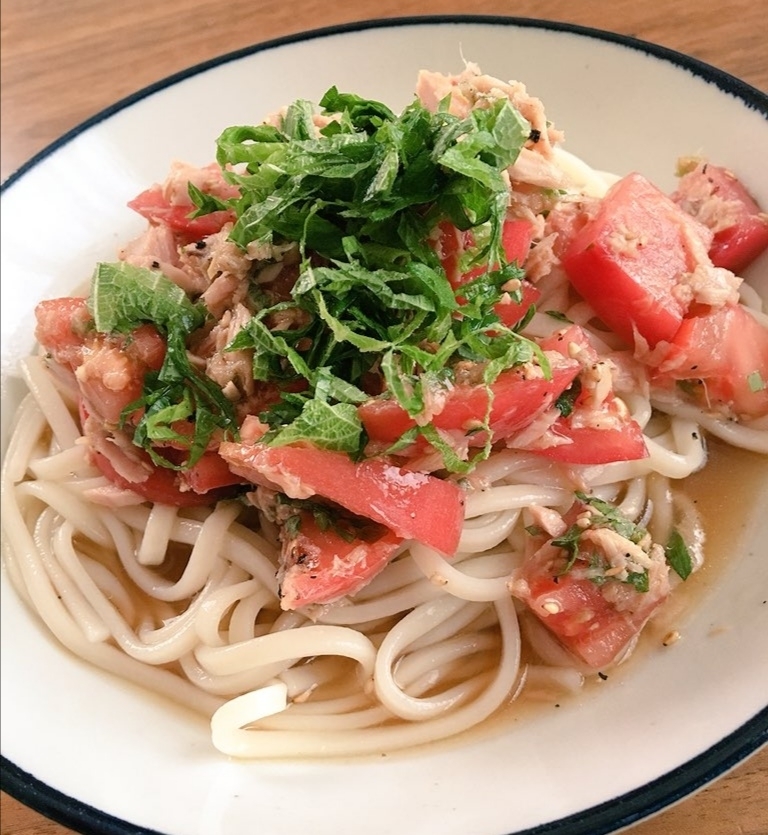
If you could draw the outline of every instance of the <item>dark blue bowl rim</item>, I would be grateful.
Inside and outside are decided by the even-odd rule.
[[[745,105],[768,118],[768,95],[730,74],[684,53],[630,36],[565,22],[511,16],[462,14],[458,15],[426,15],[365,20],[319,28],[255,44],[194,65],[145,87],[113,104],[76,126],[33,156],[0,185],[1,194],[49,156],[87,130],[141,100],[207,70],[253,54],[285,45],[342,34],[374,29],[418,26],[484,24],[564,32],[624,46],[668,62],[688,71],[743,101]],[[768,705],[733,732],[699,755],[642,787],[570,816],[508,835],[608,835],[668,808],[725,774],[768,743]],[[0,788],[27,806],[83,835],[164,835],[156,831],[130,823],[62,793],[22,769],[4,755],[0,755]]]

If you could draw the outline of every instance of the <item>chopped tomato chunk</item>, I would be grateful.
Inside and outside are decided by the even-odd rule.
[[[75,380],[93,415],[97,414],[107,423],[115,425],[119,423],[123,409],[141,396],[145,375],[150,370],[157,370],[162,366],[166,350],[165,342],[154,326],[149,324],[141,326],[128,335],[104,335],[93,330],[93,320],[84,299],[59,298],[40,303],[35,310],[37,320],[36,337],[44,349],[51,354],[54,360],[71,371],[76,371]]]
[[[504,224],[502,231],[502,243],[508,263],[515,262],[519,265],[523,264],[529,252],[533,238],[533,228],[530,222],[524,219],[508,219]]]
[[[578,231],[563,256],[563,265],[574,288],[590,304],[601,319],[630,345],[634,345],[636,332],[652,347],[660,341],[673,338],[687,310],[687,303],[674,292],[681,278],[695,269],[695,250],[704,243],[706,251],[711,240],[711,232],[695,221],[667,196],[640,174],[630,174],[612,186],[606,194],[595,216]]]
[[[437,237],[434,242],[435,251],[454,291],[464,283],[463,276],[460,266],[461,257],[467,248],[472,245],[472,235],[468,232],[459,230],[455,225],[446,221],[439,224]]]
[[[574,464],[603,464],[616,461],[637,460],[649,456],[642,429],[610,388],[603,394],[598,394],[611,374],[609,366],[602,361],[585,331],[577,325],[571,325],[540,341],[542,348],[575,357],[581,366],[578,381],[579,389],[574,398],[569,414],[557,416],[541,437],[532,441],[526,448],[551,459]]]
[[[234,211],[217,211],[195,218],[189,216],[197,209],[191,202],[183,205],[172,205],[165,196],[161,186],[155,185],[142,192],[129,202],[128,206],[153,224],[164,224],[190,241],[197,240],[219,232],[224,224],[235,219]]]
[[[186,488],[200,494],[210,493],[221,488],[244,483],[243,479],[232,472],[224,460],[215,451],[207,451],[189,468],[178,473],[180,483]]]
[[[714,264],[739,274],[768,247],[768,215],[763,211],[741,181],[728,169],[702,161],[692,170],[682,176],[672,198],[694,217],[712,229],[714,236],[709,251],[710,258]]]
[[[288,533],[285,527],[282,532],[281,568],[278,575],[281,603],[283,610],[293,610],[307,605],[332,603],[342,597],[354,594],[366,585],[388,564],[403,541],[385,526],[370,523],[361,529],[354,528],[350,537],[332,526],[320,528],[312,512],[302,511],[299,515],[300,521],[295,533]]]
[[[602,464],[619,461],[639,460],[648,457],[648,451],[642,430],[638,423],[627,414],[612,394],[596,409],[587,409],[577,401],[573,412],[566,417],[558,417],[545,434],[551,445],[531,447],[531,450],[550,459],[573,464]]]
[[[82,362],[83,349],[86,336],[93,325],[93,318],[88,308],[86,299],[78,297],[65,297],[41,301],[35,308],[36,325],[35,336],[40,345],[59,363],[73,370]]]
[[[220,457],[214,451],[208,451],[188,470],[176,470],[155,465],[147,452],[134,446],[127,452],[117,444],[107,441],[100,418],[92,419],[85,399],[81,398],[79,405],[80,421],[84,434],[90,441],[89,454],[93,462],[107,479],[122,489],[131,490],[149,501],[179,507],[207,505],[232,495],[232,486],[242,483],[242,479],[232,473]],[[162,451],[171,460],[175,457],[171,448]]]
[[[541,295],[541,291],[535,286],[524,279],[521,283],[521,300],[518,302],[513,300],[512,297],[504,298],[494,306],[494,311],[498,316],[501,322],[508,327],[512,328],[520,322],[526,314],[531,306],[537,303]]]
[[[516,595],[525,602],[530,610],[557,638],[569,650],[595,670],[611,665],[628,644],[638,635],[651,613],[662,600],[653,600],[635,612],[618,610],[604,595],[599,586],[589,579],[577,579],[569,575],[543,574],[528,577],[528,589]]]
[[[649,618],[670,594],[669,568],[662,548],[649,542],[642,548],[609,522],[584,515],[584,505],[577,501],[562,519],[570,527],[563,532],[565,541],[541,535],[541,539],[532,541],[533,552],[528,555],[510,586],[513,595],[526,604],[532,614],[569,650],[592,668],[599,669],[615,662],[640,632]],[[579,532],[577,540],[573,540],[573,530]]]
[[[474,237],[471,232],[458,230],[451,222],[444,221],[439,226],[439,235],[436,242],[436,250],[452,287],[456,289],[481,273],[484,268],[476,268],[464,273],[460,268],[461,256],[474,245]],[[502,230],[502,245],[508,263],[523,264],[528,254],[533,238],[533,226],[527,219],[511,218],[505,221]]]
[[[354,514],[365,517],[384,525],[402,539],[414,539],[448,556],[455,554],[463,524],[463,493],[455,483],[417,472],[405,470],[381,457],[354,462],[345,454],[321,449],[313,446],[287,446],[271,447],[259,442],[249,445],[223,441],[218,451],[234,472],[252,482],[280,490],[292,498],[306,498],[317,495],[337,504]]]
[[[471,232],[463,232],[450,223],[444,222],[439,225],[440,234],[436,244],[436,250],[451,285],[456,290],[484,272],[484,268],[476,267],[464,272],[460,269],[461,257],[465,251],[473,246],[474,242]],[[528,254],[533,238],[533,226],[528,220],[511,218],[505,221],[502,231],[502,245],[508,263],[516,263],[521,267]],[[495,306],[495,311],[502,322],[508,327],[513,327],[524,317],[531,305],[537,302],[542,293],[530,282],[523,280],[521,290],[521,300],[517,302],[510,297],[504,299]]]
[[[551,375],[549,380],[542,375],[527,377],[522,369],[516,367],[503,372],[490,386],[493,398],[490,416],[490,425],[494,441],[506,438],[530,423],[534,416],[551,406],[557,398],[572,382],[579,370],[578,363],[552,352],[550,357]],[[447,392],[443,408],[431,418],[430,424],[440,429],[472,433],[480,426],[488,407],[489,390],[484,384],[458,384]],[[391,443],[417,424],[394,399],[379,398],[366,401],[357,410],[371,440]],[[477,444],[485,440],[474,437]]]
[[[694,396],[705,406],[724,406],[740,417],[755,418],[768,414],[768,331],[745,309],[739,305],[727,305],[720,308],[706,308],[697,315],[691,315],[685,319],[658,365],[656,376],[657,381],[671,380],[690,381]]]
[[[164,225],[189,243],[219,232],[226,222],[235,221],[235,212],[228,210],[220,210],[195,218],[190,217],[197,209],[188,193],[189,183],[193,181],[202,192],[224,200],[239,196],[239,189],[226,181],[220,167],[214,163],[201,168],[194,168],[190,166],[173,166],[165,184],[156,184],[142,192],[129,202],[128,206],[146,218],[151,224]]]
[[[130,481],[119,474],[108,457],[98,450],[91,449],[90,454],[94,463],[108,480],[122,489],[134,491],[148,501],[178,507],[184,507],[209,505],[229,494],[218,486],[205,492],[197,492],[193,489],[181,489],[177,471],[166,468],[154,466],[147,454],[137,449],[132,453],[145,461],[146,478],[141,481]]]

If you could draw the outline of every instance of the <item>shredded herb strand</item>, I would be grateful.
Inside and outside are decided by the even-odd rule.
[[[524,272],[506,261],[500,237],[510,195],[504,171],[517,157],[531,129],[507,99],[462,119],[442,109],[432,114],[416,100],[398,116],[383,104],[331,88],[319,102],[329,121],[319,132],[312,127],[310,105],[300,101],[289,107],[279,128],[230,127],[219,137],[217,159],[241,195],[231,203],[238,217],[230,237],[238,244],[297,242],[304,259],[292,295],[292,303],[311,323],[302,332],[303,352],[288,343],[284,334],[271,334],[263,323],[273,309],[266,308],[243,329],[228,349],[253,349],[255,378],[285,381],[297,375],[307,380],[309,388],[300,397],[290,396],[261,416],[276,431],[266,439],[272,443],[300,437],[322,446],[344,435],[346,452],[359,455],[366,435],[352,431],[353,410],[344,408],[344,432],[324,426],[338,419],[338,411],[312,408],[312,428],[307,421],[306,405],[318,396],[319,368],[326,384],[322,397],[339,405],[358,403],[363,377],[375,369],[383,375],[388,391],[413,418],[423,412],[429,390],[451,382],[451,366],[460,358],[484,364],[483,380],[489,385],[506,367],[536,360],[548,374],[546,359],[536,345],[500,323],[493,309],[510,279],[520,279]],[[440,222],[448,220],[461,229],[474,229],[478,244],[470,260],[487,268],[464,287],[459,305],[430,239]],[[434,432],[429,440],[442,452],[446,469],[462,472],[468,468]],[[285,420],[298,422],[293,428],[283,426]]]
[[[373,373],[384,378],[387,392],[414,418],[422,414],[432,392],[452,383],[452,366],[461,359],[481,365],[483,382],[490,386],[503,369],[533,361],[550,373],[543,352],[532,342],[501,323],[493,310],[509,282],[523,277],[521,269],[506,260],[501,238],[510,196],[506,168],[515,161],[530,134],[530,125],[505,98],[460,118],[443,107],[432,113],[416,99],[397,116],[384,104],[332,88],[321,98],[319,119],[313,104],[300,99],[287,108],[279,125],[229,126],[217,140],[217,162],[240,196],[225,200],[208,196],[191,183],[188,190],[197,216],[227,209],[235,214],[229,239],[244,250],[253,245],[297,245],[302,263],[289,300],[271,304],[252,292],[256,313],[226,348],[230,351],[251,351],[253,379],[277,384],[283,391],[280,401],[259,416],[272,428],[265,441],[277,444],[302,440],[359,457],[367,440],[354,406],[366,399],[364,380]],[[91,294],[98,330],[128,332],[142,322],[154,322],[169,340],[166,361],[159,373],[147,375],[142,399],[131,406],[145,410],[134,439],[168,467],[151,445],[161,441],[182,442],[177,421],[194,423],[188,463],[199,457],[214,430],[236,431],[232,408],[215,383],[192,368],[185,352],[189,335],[206,324],[207,312],[157,271],[105,264],[98,266]],[[458,302],[433,244],[442,222],[473,232],[475,245],[467,255],[468,265],[485,267],[463,289]],[[436,433],[427,433],[450,471],[465,472],[469,468]],[[270,327],[274,313],[296,314],[297,327],[279,330]],[[306,388],[298,392],[290,384],[303,380]]]

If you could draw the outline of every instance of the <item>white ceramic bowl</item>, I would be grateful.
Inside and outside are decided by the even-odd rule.
[[[646,654],[613,686],[597,689],[554,710],[538,711],[496,735],[480,734],[432,748],[367,760],[289,763],[227,761],[212,749],[206,723],[80,663],[56,645],[20,602],[2,574],[2,745],[4,788],[27,803],[76,829],[88,832],[243,835],[247,833],[335,835],[555,833],[599,835],[617,830],[682,798],[752,753],[768,737],[768,605],[767,517],[755,506],[744,508],[744,534],[719,580],[685,621],[685,639],[665,652]],[[638,169],[666,188],[672,187],[677,156],[701,152],[741,174],[764,206],[768,206],[768,98],[752,87],[683,55],[623,37],[540,21],[493,18],[416,19],[369,22],[266,43],[191,69],[120,102],[50,146],[4,184],[2,196],[2,448],[20,391],[4,370],[33,348],[33,304],[42,297],[65,294],[91,273],[92,265],[143,226],[124,204],[142,188],[163,177],[173,158],[203,165],[213,159],[215,138],[225,125],[255,121],[298,96],[316,101],[331,84],[402,107],[410,100],[419,68],[458,72],[465,57],[497,77],[522,80],[545,104],[549,118],[566,131],[566,147],[595,166],[621,174]],[[768,295],[768,262],[764,259],[752,272]]]

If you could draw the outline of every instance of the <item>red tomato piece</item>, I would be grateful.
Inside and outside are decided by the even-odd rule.
[[[344,536],[332,527],[320,529],[312,513],[302,510],[298,530],[292,536],[282,532],[281,566],[278,576],[282,609],[293,610],[311,604],[326,604],[354,594],[370,582],[389,562],[403,541],[383,525],[370,524],[356,533],[354,540]]]
[[[590,402],[588,390],[586,386],[575,399],[572,412],[566,416],[559,416],[547,430],[543,439],[551,445],[534,442],[529,448],[537,453],[554,460],[575,464],[601,464],[619,461],[643,459],[649,455],[641,427],[626,411],[611,391],[597,406]],[[577,325],[571,325],[542,340],[540,344],[543,349],[560,352],[567,356],[574,352],[582,368],[591,369],[600,359],[586,332]]]
[[[651,600],[637,611],[620,611],[604,597],[599,586],[588,579],[577,579],[568,574],[561,575],[525,573],[528,589],[515,595],[524,601],[533,614],[551,631],[566,648],[595,670],[609,666],[641,630],[650,615],[663,600]]]
[[[505,221],[502,231],[502,243],[508,263],[516,262],[519,266],[523,264],[529,252],[533,238],[533,226],[528,220],[518,218]]]
[[[545,234],[550,235],[554,233],[554,238],[552,242],[552,254],[561,261],[571,241],[595,214],[599,204],[598,198],[591,197],[577,202],[563,201],[555,204],[546,216]]]
[[[484,272],[485,268],[477,267],[465,272],[460,271],[460,261],[463,254],[474,245],[474,237],[470,231],[461,231],[448,221],[440,223],[436,249],[447,276],[453,288],[456,289]],[[527,257],[533,238],[533,226],[527,219],[511,218],[505,221],[502,230],[502,244],[507,262],[522,265]]]
[[[79,366],[82,361],[84,341],[93,324],[93,318],[88,308],[86,299],[77,297],[65,297],[42,301],[35,306],[36,323],[35,336],[40,345],[59,363],[73,370]]]
[[[354,463],[346,454],[321,449],[311,446],[288,446],[271,447],[261,443],[247,445],[224,441],[219,448],[219,453],[235,473],[254,483],[278,489],[293,498],[306,498],[317,495],[337,504],[354,514],[367,518],[384,525],[402,539],[414,539],[448,556],[453,555],[457,547],[463,525],[464,501],[461,489],[454,483],[422,473],[405,470],[382,458],[373,458]]]
[[[528,425],[535,416],[551,406],[557,398],[572,382],[579,370],[579,363],[554,353],[550,356],[551,374],[549,379],[542,377],[526,377],[521,369],[515,368],[502,372],[490,388],[493,394],[490,423],[494,441],[506,438]],[[489,391],[485,385],[459,384],[447,393],[443,409],[432,417],[430,423],[439,429],[471,432],[477,429],[484,419],[488,406]],[[370,440],[391,443],[417,424],[394,399],[373,398],[357,409]],[[477,438],[474,443],[484,444],[484,439]]]
[[[127,340],[126,350],[130,351],[132,355],[148,369],[159,371],[164,363],[167,347],[165,341],[153,324],[144,324],[135,329]]]
[[[128,206],[153,224],[163,224],[192,242],[219,232],[226,222],[234,221],[236,215],[231,211],[218,211],[195,218],[189,217],[196,207],[190,203],[183,205],[172,205],[165,196],[161,186],[153,185],[128,202]]]
[[[588,424],[583,422],[585,410],[577,402],[573,412],[567,417],[559,417],[548,430],[547,435],[566,442],[531,450],[542,456],[566,463],[592,465],[619,461],[638,460],[649,456],[642,429],[637,422],[626,414],[626,410],[619,407],[616,398],[611,395],[601,405],[597,413],[590,411]]]
[[[35,311],[37,319],[36,336],[41,345],[49,352],[57,363],[77,373],[75,380],[83,396],[88,402],[90,412],[97,414],[109,424],[118,424],[124,408],[141,396],[144,378],[148,370],[157,370],[163,365],[166,349],[165,342],[154,326],[148,324],[140,326],[129,335],[104,335],[93,330],[93,321],[85,300],[80,298],[62,298],[40,302]]]
[[[132,480],[119,473],[120,460],[128,460],[124,451],[117,445],[107,444],[108,454],[94,447],[92,442],[89,452],[92,461],[109,481],[121,488],[133,491],[149,501],[179,507],[208,505],[228,496],[233,492],[227,488],[242,483],[241,479],[231,472],[220,457],[214,452],[206,452],[193,467],[185,471],[156,466],[146,452],[137,448],[131,448],[132,461],[141,460],[142,464],[129,466],[126,470],[144,476],[141,480]],[[93,429],[89,426],[90,412],[87,402],[81,398],[79,408],[81,424],[87,437],[92,440]],[[164,449],[163,454],[168,455],[170,459],[174,458],[174,449]],[[97,429],[96,436],[102,432]]]
[[[522,298],[520,302],[513,301],[511,297],[507,300],[503,300],[495,305],[494,310],[503,324],[510,328],[512,328],[520,322],[526,314],[531,306],[537,303],[541,295],[541,291],[536,286],[523,279],[521,289]]]
[[[612,186],[606,194],[594,218],[588,221],[574,236],[563,257],[563,265],[574,288],[594,309],[598,316],[630,345],[635,343],[635,331],[652,347],[661,340],[672,340],[688,308],[673,292],[681,276],[692,271],[695,266],[691,243],[692,236],[699,236],[709,248],[711,232],[694,220],[666,195],[641,175],[635,173],[627,176]]]
[[[178,472],[180,484],[198,494],[205,494],[222,488],[244,483],[243,479],[232,472],[224,460],[215,452],[205,452],[192,467]]]
[[[449,281],[455,291],[463,282],[463,275],[460,268],[460,259],[466,249],[472,245],[473,238],[469,232],[460,230],[450,222],[444,221],[438,225],[438,234],[434,242],[434,247]]]
[[[611,568],[614,550],[622,548],[622,538],[609,535],[605,540],[596,530],[597,539],[590,538],[590,531],[586,531],[578,545],[575,557],[548,539],[527,557],[511,585],[512,594],[526,604],[534,616],[569,650],[595,670],[613,663],[640,632],[649,618],[670,593],[669,570],[663,555],[652,556],[647,571],[647,589],[643,592],[629,582],[604,574]],[[584,507],[578,501],[564,517],[565,521],[573,525]],[[625,539],[628,548],[636,547]]]
[[[122,489],[131,490],[151,502],[179,507],[210,505],[229,494],[225,491],[217,490],[204,493],[181,489],[177,471],[154,466],[148,456],[138,449],[135,453],[146,460],[148,475],[145,480],[138,482],[130,481],[119,474],[107,456],[93,449],[89,452],[94,463],[108,480]]]
[[[714,231],[714,237],[708,253],[714,264],[739,274],[768,247],[768,217],[742,183],[733,173],[724,167],[703,162],[682,176],[672,198],[687,211]]]
[[[565,357],[561,359],[554,354],[549,354],[551,374],[549,378],[539,377],[526,378],[519,369],[512,369],[502,373],[492,386],[494,396],[490,417],[490,425],[494,440],[507,438],[524,428],[539,414],[552,406],[557,398],[565,391],[575,378],[578,372],[578,363]]]
[[[768,414],[768,331],[749,312],[739,305],[727,305],[720,308],[706,309],[702,314],[686,317],[657,368],[657,379],[703,381],[698,396],[703,405],[724,405],[739,417],[754,418]]]
[[[462,232],[448,222],[444,222],[439,225],[440,233],[436,246],[437,252],[450,283],[455,290],[482,274],[486,268],[476,267],[466,272],[461,272],[460,263],[462,254],[475,243],[471,231]],[[505,220],[502,232],[502,242],[507,262],[522,265],[529,252],[533,237],[533,228],[531,223],[524,219],[512,219]],[[511,329],[524,317],[531,305],[536,303],[542,294],[531,282],[522,280],[522,297],[520,302],[513,301],[511,297],[498,303],[494,308],[501,322]],[[459,303],[463,303],[462,296],[457,296]]]

